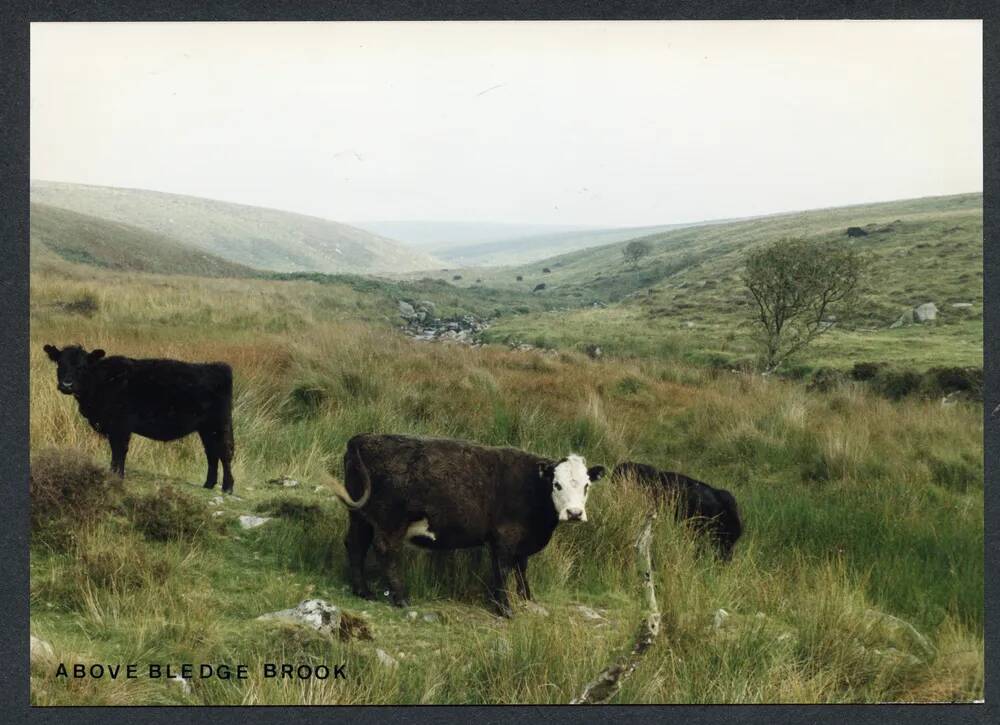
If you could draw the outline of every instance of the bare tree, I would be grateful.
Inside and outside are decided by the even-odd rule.
[[[637,268],[639,261],[651,253],[652,249],[651,245],[647,242],[636,240],[628,243],[623,250],[623,255],[626,261],[633,269]]]
[[[835,311],[841,316],[853,307],[864,262],[856,250],[841,242],[812,243],[798,239],[783,239],[751,251],[747,256],[743,279],[754,300],[753,317],[763,351],[763,363],[767,372],[772,372],[783,362],[833,326],[832,316]]]

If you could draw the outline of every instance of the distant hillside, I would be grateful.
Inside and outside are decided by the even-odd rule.
[[[587,231],[589,227],[576,225],[526,224],[495,222],[416,220],[378,220],[351,223],[370,232],[401,241],[411,246],[426,249],[445,249],[455,246],[467,246],[508,240],[534,235]]]
[[[441,267],[441,262],[425,252],[409,248],[399,243],[344,224],[315,217],[276,210],[152,191],[37,181],[31,183],[32,201],[131,226],[164,236],[235,263],[260,269],[287,272],[302,271],[372,273],[402,272]]]
[[[428,248],[429,252],[454,265],[471,267],[520,265],[561,254],[664,232],[692,225],[663,225],[648,227],[598,229],[588,229],[531,235],[476,244],[455,246],[433,246]]]
[[[94,217],[39,203],[32,203],[30,209],[30,236],[32,265],[57,258],[69,262],[125,271],[217,277],[250,277],[258,274],[255,270],[204,252],[198,248],[178,242],[171,238],[132,226]]]

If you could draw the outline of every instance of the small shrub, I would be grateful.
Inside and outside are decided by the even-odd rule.
[[[316,414],[329,395],[323,387],[313,383],[301,383],[290,391],[287,403],[288,410],[292,419],[308,418]]]
[[[210,525],[211,519],[203,503],[191,496],[171,486],[162,486],[155,493],[129,494],[124,503],[125,511],[133,526],[148,539],[160,541],[191,539],[200,531]]]
[[[259,503],[254,507],[255,512],[268,514],[272,516],[303,521],[312,521],[323,515],[324,511],[322,507],[316,503],[297,498],[276,497]]]
[[[523,276],[521,275],[517,275],[516,277],[516,281],[523,281]]]
[[[941,367],[928,370],[926,375],[929,392],[936,394],[947,394],[955,392],[962,392],[981,399],[983,386],[983,372],[982,368]]]
[[[45,449],[32,458],[29,482],[31,505],[32,539],[43,541],[56,548],[60,548],[74,538],[74,530],[82,524],[90,522],[100,514],[114,508],[123,489],[121,480],[80,452],[72,450]]]
[[[462,275],[453,275],[452,280],[454,281],[458,281],[462,279]]]
[[[363,375],[352,372],[346,372],[341,375],[341,386],[348,397],[360,400],[373,400],[378,397],[379,392],[377,382],[369,375]]]
[[[842,372],[832,368],[823,367],[816,370],[813,374],[805,389],[811,392],[828,392],[833,390],[845,381],[846,377]]]
[[[872,384],[877,392],[893,400],[897,401],[920,390],[922,378],[918,373],[911,371],[895,371],[885,370],[872,380]]]
[[[76,314],[91,318],[99,309],[99,304],[96,296],[92,293],[86,292],[75,300],[67,302],[56,302],[57,306],[65,312],[72,314]]]
[[[633,395],[641,391],[645,386],[644,381],[637,377],[629,375],[623,378],[617,383],[616,388],[619,393],[623,395]]]
[[[867,381],[875,378],[880,371],[887,366],[885,363],[868,362],[859,362],[854,364],[851,373],[851,379],[858,381]]]

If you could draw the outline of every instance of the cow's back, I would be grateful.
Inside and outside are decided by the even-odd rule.
[[[490,533],[508,517],[517,517],[526,503],[534,507],[536,502],[525,498],[535,492],[525,490],[531,474],[537,479],[537,462],[545,460],[515,449],[487,447],[460,440],[392,435],[357,435],[349,441],[345,457],[345,469],[348,490],[352,496],[360,496],[363,488],[352,472],[357,464],[351,459],[358,455],[372,484],[371,500],[362,513],[367,517],[391,528],[409,522],[427,518],[437,538],[436,545],[441,548],[457,548],[480,545],[489,539]]]

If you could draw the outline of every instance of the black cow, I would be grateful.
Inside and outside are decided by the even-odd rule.
[[[350,509],[349,528],[345,540],[354,594],[372,599],[363,568],[366,555],[373,542],[379,566],[387,581],[392,602],[398,606],[408,606],[404,585],[397,569],[397,556],[404,542],[431,550],[450,550],[488,545],[491,551],[493,580],[490,594],[497,611],[504,617],[512,614],[506,587],[507,576],[513,568],[520,597],[532,599],[526,573],[528,557],[545,548],[559,521],[587,521],[585,506],[590,484],[604,476],[604,467],[587,468],[583,457],[572,455],[557,461],[509,447],[487,447],[460,440],[412,437],[397,435],[357,435],[348,442],[344,457],[345,485],[332,481],[333,490]]]
[[[726,560],[731,559],[733,547],[743,531],[736,501],[729,491],[717,488],[679,473],[662,471],[648,465],[634,462],[624,462],[617,465],[613,472],[614,479],[630,478],[652,491],[655,498],[663,500],[676,500],[677,517],[682,520],[692,519],[696,529],[710,536],[721,559]]]
[[[57,365],[57,381],[59,392],[75,397],[81,413],[95,431],[109,440],[112,470],[123,477],[130,436],[134,434],[160,441],[172,441],[198,431],[209,463],[204,488],[212,488],[216,485],[218,464],[221,459],[223,471],[223,492],[232,493],[234,483],[230,467],[234,449],[231,417],[232,395],[232,370],[226,363],[191,363],[167,359],[135,359],[119,356],[105,357],[105,350],[98,349],[88,352],[77,344],[60,349],[46,344],[43,349]]]

